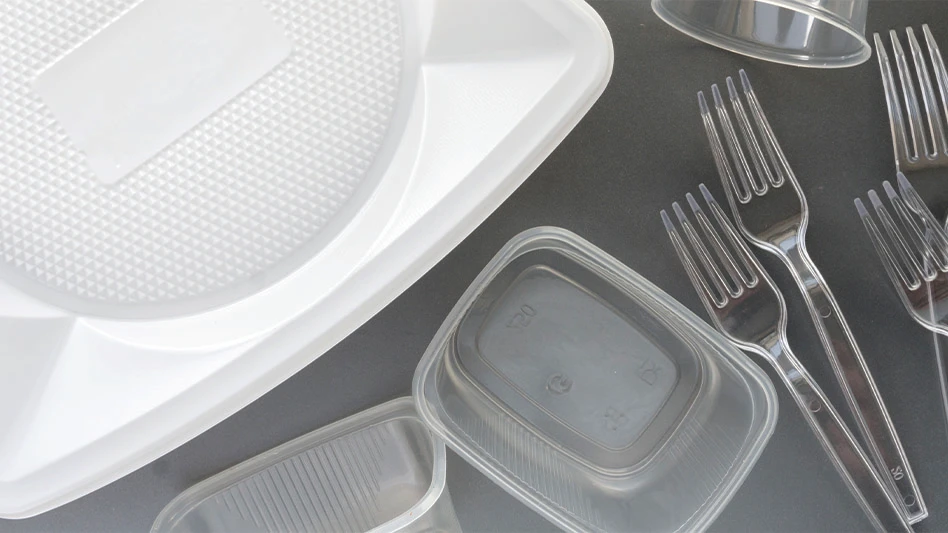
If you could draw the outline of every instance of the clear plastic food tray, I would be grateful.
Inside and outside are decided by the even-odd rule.
[[[707,527],[733,495],[760,454],[775,426],[777,409],[775,390],[764,373],[702,321],[666,294],[617,261],[575,235],[557,228],[535,228],[514,238],[481,273],[451,313],[427,351],[415,375],[414,394],[420,415],[454,450],[526,504],[565,530],[628,531],[698,530]]]
[[[443,442],[432,435],[417,417],[411,399],[401,398],[373,408],[299,438],[238,465],[195,486],[178,496],[162,511],[152,528],[152,533],[212,533],[300,531],[370,531],[374,533],[435,531],[460,532],[445,482],[445,448]]]

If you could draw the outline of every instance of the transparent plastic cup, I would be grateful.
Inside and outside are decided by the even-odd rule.
[[[756,58],[797,66],[824,68],[838,68],[854,66],[866,61],[871,55],[871,48],[864,34],[869,0],[652,0],[652,9],[662,20],[691,37],[715,46]]]
[[[288,531],[327,532],[417,533],[430,532],[461,533],[445,483],[446,453],[444,442],[433,436],[417,416],[411,398],[401,398],[373,408],[313,432],[262,454],[198,484],[178,496],[161,512],[152,528],[152,533],[271,533]]]

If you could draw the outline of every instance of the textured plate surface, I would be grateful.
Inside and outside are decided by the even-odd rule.
[[[107,186],[89,168],[89,162],[32,86],[39,75],[141,3],[131,0],[12,0],[0,4],[0,277],[56,305],[101,315],[156,314],[166,314],[226,303],[275,281],[318,251],[356,208],[352,204],[372,187],[371,170],[383,144],[398,100],[403,52],[401,11],[396,0],[267,0],[263,2],[294,46],[290,57],[115,185]]]
[[[0,517],[23,518],[52,509],[129,473],[208,429],[304,367],[361,325],[427,271],[518,187],[575,125],[603,91],[613,67],[608,29],[583,0],[190,0],[105,1],[1,1],[0,116],[0,250],[0,401],[0,438]],[[61,126],[57,91],[37,90],[50,80],[81,80],[82,100],[92,93],[81,76],[91,65],[126,84],[123,54],[100,41],[145,43],[159,62],[140,61],[138,74],[169,70],[183,80],[155,25],[179,39],[182,27],[199,54],[177,41],[174,48],[190,62],[206,55],[212,65],[232,64],[226,55],[248,43],[233,36],[250,32],[257,46],[275,46],[284,31],[291,46],[227,71],[229,81],[204,95],[175,93],[190,111],[180,120],[197,125],[169,142],[163,134],[139,154],[167,146],[110,186],[108,177],[92,174],[74,136],[114,130],[83,122],[77,130]],[[237,16],[239,29],[203,15],[182,22],[164,11],[147,31],[136,32],[131,12],[153,3],[176,13],[209,5],[252,6],[267,17]],[[123,120],[141,109],[119,110],[124,97],[95,103]],[[213,51],[205,50],[209,27],[225,34]],[[256,30],[270,18],[278,32]],[[92,61],[69,61],[99,49]],[[300,77],[312,82],[304,88],[290,83]]]

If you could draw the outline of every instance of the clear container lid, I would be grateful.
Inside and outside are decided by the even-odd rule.
[[[775,428],[777,410],[776,393],[766,375],[745,356],[683,306],[619,262],[572,233],[556,228],[534,228],[514,238],[485,268],[450,314],[420,363],[414,379],[414,395],[420,416],[450,447],[516,497],[565,530],[630,531],[702,530],[714,519],[745,478]]]

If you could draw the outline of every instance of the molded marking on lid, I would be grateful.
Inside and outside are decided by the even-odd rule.
[[[592,441],[608,449],[623,449],[635,442],[666,403],[678,380],[677,366],[654,342],[598,298],[582,289],[553,269],[537,266],[526,270],[495,305],[478,338],[479,351],[493,367],[523,394]]]
[[[51,110],[74,144],[85,154],[90,170],[105,183],[115,183],[165,148],[266,74],[290,55],[292,44],[260,0],[146,0],[41,73],[34,82],[34,90]]]

